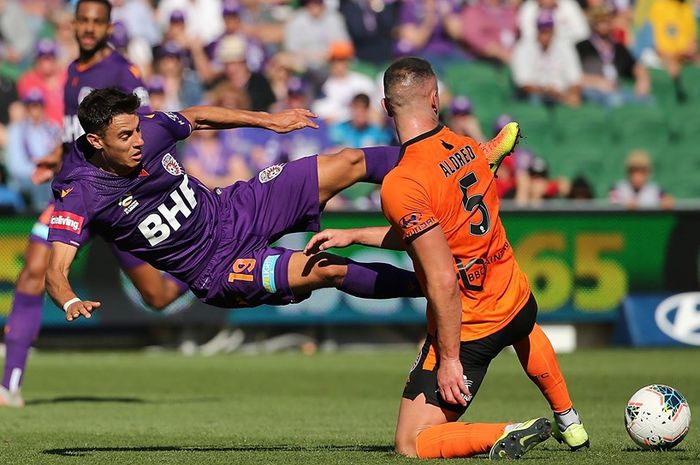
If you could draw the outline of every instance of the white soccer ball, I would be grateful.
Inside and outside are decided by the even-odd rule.
[[[683,395],[675,389],[669,386],[658,384],[653,384],[645,387],[636,392],[628,401],[625,411],[625,425],[628,433],[634,442],[641,447],[646,449],[661,450],[670,449],[682,441],[689,429],[691,418],[690,408]]]

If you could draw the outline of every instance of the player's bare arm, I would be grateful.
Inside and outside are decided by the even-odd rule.
[[[280,133],[285,133],[307,127],[318,128],[317,124],[311,119],[317,116],[307,109],[290,109],[275,113],[258,112],[230,109],[212,106],[195,106],[183,110],[179,113],[188,120],[194,130],[213,129],[229,129],[241,127],[255,127],[267,129]]]
[[[49,265],[46,275],[46,289],[52,299],[56,305],[64,309],[67,321],[71,321],[80,317],[90,318],[93,311],[101,306],[101,302],[91,301],[86,301],[79,299],[73,291],[68,280],[69,270],[77,252],[77,247],[59,242],[53,242]]]
[[[308,242],[304,249],[305,254],[310,255],[333,248],[343,248],[354,244],[393,250],[405,250],[405,243],[394,229],[389,226],[382,227],[373,227],[342,229],[327,229],[315,234]]]
[[[438,225],[418,237],[407,246],[407,250],[412,259],[418,274],[424,274],[425,292],[428,302],[428,306],[435,316],[439,362],[437,378],[441,396],[447,403],[466,405],[466,401],[461,394],[469,395],[469,391],[464,382],[462,365],[459,358],[460,353],[461,306],[460,293],[454,268],[454,260],[442,228]]]

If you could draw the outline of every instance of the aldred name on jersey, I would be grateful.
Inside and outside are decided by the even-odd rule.
[[[81,233],[84,221],[84,217],[70,212],[62,211],[54,211],[50,221],[49,227],[55,229],[61,229],[70,231],[79,234]]]

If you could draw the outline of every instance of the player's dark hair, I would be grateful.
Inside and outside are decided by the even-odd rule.
[[[410,98],[411,91],[414,90],[416,85],[421,83],[428,79],[436,79],[436,76],[429,62],[423,59],[416,57],[405,57],[397,60],[392,63],[385,72],[383,77],[384,93],[389,105],[402,106],[404,98]],[[402,90],[407,90],[410,92],[402,92]]]
[[[370,99],[368,95],[364,93],[359,93],[353,97],[351,101],[351,105],[355,105],[355,104],[363,106],[364,108],[368,108],[370,104]]]
[[[134,94],[127,93],[115,88],[104,88],[94,90],[83,99],[78,108],[78,117],[81,125],[86,133],[99,134],[97,135],[104,136],[106,129],[115,117],[122,114],[135,114],[140,105],[140,99]]]
[[[102,5],[106,7],[108,16],[108,19],[112,20],[111,19],[112,5],[110,1],[111,0],[78,0],[75,10],[76,14],[81,4],[88,3],[97,3]]]

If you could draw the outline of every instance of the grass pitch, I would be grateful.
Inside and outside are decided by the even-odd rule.
[[[0,464],[317,464],[398,464],[419,463],[394,454],[391,447],[399,398],[407,372],[417,354],[408,352],[345,353],[308,356],[295,353],[259,356],[184,357],[174,354],[96,353],[82,354],[41,352],[31,358],[24,392],[26,409],[0,409]],[[627,399],[639,388],[650,383],[665,383],[680,389],[696,413],[700,411],[700,350],[603,350],[580,352],[559,357],[573,397],[591,436],[592,449],[570,453],[551,439],[523,457],[526,463],[561,464],[687,464],[700,462],[700,426],[693,424],[687,438],[670,452],[646,452],[636,449],[623,427],[623,412]],[[551,413],[536,387],[525,377],[514,354],[504,353],[494,362],[474,404],[463,418],[467,421],[520,420]],[[486,459],[470,459],[478,464]],[[446,463],[438,460],[424,463]]]

